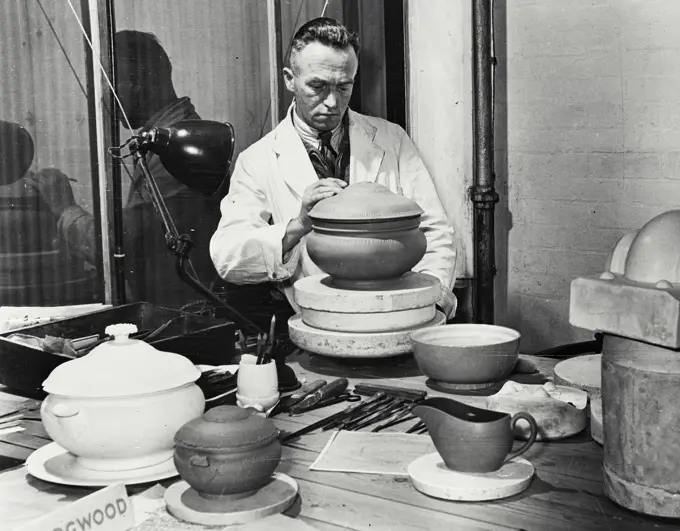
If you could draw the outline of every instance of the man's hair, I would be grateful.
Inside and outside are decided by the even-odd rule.
[[[117,58],[128,60],[135,64],[135,71],[141,82],[154,83],[171,80],[172,66],[169,57],[156,36],[150,33],[128,30],[115,33],[115,52]]]
[[[290,64],[292,68],[296,68],[296,57],[307,45],[316,42],[337,49],[345,49],[350,46],[353,48],[358,58],[360,47],[359,39],[357,34],[352,32],[345,26],[341,24],[336,20],[325,17],[321,17],[311,20],[301,26],[294,36],[291,47],[290,58]]]

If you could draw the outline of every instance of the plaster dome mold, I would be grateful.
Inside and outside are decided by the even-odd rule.
[[[644,227],[635,234],[626,253],[625,266],[625,277],[629,280],[634,282],[657,285],[661,281],[665,281],[659,285],[666,287],[670,284],[680,284],[680,210],[671,210],[657,216],[644,225]]]

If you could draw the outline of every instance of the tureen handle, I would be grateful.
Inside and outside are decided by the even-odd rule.
[[[189,459],[189,464],[193,466],[205,468],[210,466],[210,464],[207,456],[201,455],[192,455]]]
[[[62,418],[67,418],[75,416],[79,413],[79,409],[75,406],[62,403],[57,403],[52,407],[51,412],[55,417]]]

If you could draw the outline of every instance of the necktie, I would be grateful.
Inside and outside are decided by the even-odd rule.
[[[320,149],[321,153],[325,159],[328,168],[333,177],[335,177],[336,171],[336,166],[337,154],[331,145],[332,131],[326,131],[319,134],[320,143],[321,143]]]

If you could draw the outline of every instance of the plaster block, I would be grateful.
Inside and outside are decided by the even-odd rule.
[[[675,349],[680,348],[680,290],[667,290],[631,283],[620,277],[613,280],[604,280],[594,276],[575,279],[571,285],[569,320],[573,326],[621,336]]]

